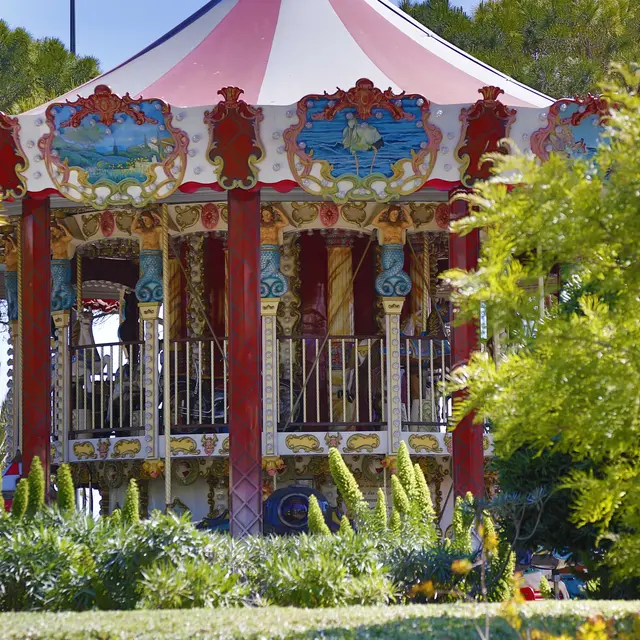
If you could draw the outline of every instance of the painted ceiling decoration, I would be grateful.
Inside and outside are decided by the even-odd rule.
[[[182,191],[271,188],[282,193],[297,187],[333,203],[384,202],[401,199],[424,188],[448,191],[487,176],[488,166],[479,159],[507,134],[523,149],[532,149],[542,161],[553,150],[572,153],[597,147],[607,106],[600,98],[552,100],[466,54],[410,18],[387,0],[211,0],[192,16],[123,64],[65,95],[17,117],[0,116],[0,194],[5,199],[58,194],[99,211],[121,206],[144,207]]]

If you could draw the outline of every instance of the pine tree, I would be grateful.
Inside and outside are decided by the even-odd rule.
[[[350,522],[347,516],[343,515],[340,523],[339,534],[343,536],[350,536],[354,534],[354,532]]]
[[[11,517],[16,520],[22,520],[26,513],[29,500],[29,483],[27,478],[21,478],[18,483],[14,495],[11,511]]]
[[[402,523],[401,518],[398,512],[393,508],[389,522],[389,527],[391,532],[394,537],[399,538],[402,533]]]
[[[330,472],[339,492],[352,515],[362,516],[368,508],[363,495],[359,488],[355,478],[346,465],[340,453],[334,448],[330,448],[329,453],[329,462]]]
[[[396,473],[410,501],[413,502],[418,497],[416,491],[416,479],[414,470],[406,443],[402,441],[399,447],[397,457],[397,471]]]
[[[124,506],[122,512],[122,519],[125,525],[131,525],[140,522],[140,508],[139,491],[137,483],[135,479],[131,479],[126,492]]]
[[[68,464],[63,464],[58,468],[57,475],[57,483],[58,487],[57,502],[58,507],[61,513],[65,513],[72,514],[75,510],[75,489],[70,468]]]
[[[29,490],[27,512],[27,517],[33,517],[41,510],[44,505],[45,499],[45,483],[44,472],[39,456],[34,456],[28,476]]]
[[[387,526],[387,504],[385,495],[382,489],[378,488],[378,496],[373,517],[373,522],[376,530],[382,532],[386,530]]]
[[[400,481],[396,475],[391,476],[392,484],[392,495],[394,512],[397,512],[399,516],[403,516],[404,517],[410,514],[410,504],[406,493]]]
[[[330,531],[315,495],[311,495],[309,498],[308,521],[308,529],[310,534],[319,535],[330,535]]]

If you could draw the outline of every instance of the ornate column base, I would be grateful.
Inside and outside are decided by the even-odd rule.
[[[389,451],[393,454],[397,453],[400,445],[402,422],[401,380],[400,375],[401,367],[400,346],[400,316],[405,299],[404,297],[383,297],[383,303],[385,314],[385,323],[387,366],[387,416]]]

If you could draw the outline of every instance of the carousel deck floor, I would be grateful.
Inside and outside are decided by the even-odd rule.
[[[482,605],[472,604],[372,607],[353,607],[307,610],[290,608],[238,609],[64,613],[0,613],[0,639],[61,640],[149,640],[197,638],[211,640],[274,640],[354,639],[399,640],[433,638],[463,640],[480,638],[488,614],[491,620],[491,640],[526,637],[525,630],[535,629],[572,638],[576,637],[577,629],[590,617],[600,615],[616,618],[614,634],[606,637],[638,638],[640,631],[640,602],[568,601],[527,603],[519,608],[524,623],[519,636],[501,616],[501,605]]]

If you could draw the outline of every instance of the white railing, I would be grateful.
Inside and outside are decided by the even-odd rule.
[[[170,405],[172,432],[197,432],[203,429],[224,432],[228,431],[228,367],[227,352],[228,342],[227,338],[204,338],[200,339],[186,339],[172,341],[170,376],[171,401]]]
[[[380,430],[385,428],[385,397],[384,393],[386,372],[384,338],[380,336],[332,336],[326,339],[313,335],[278,339],[278,376],[279,382],[278,431],[318,430]]]
[[[71,426],[69,434],[70,439],[82,439],[100,436],[131,436],[144,435],[143,372],[141,365],[144,355],[144,344],[140,342],[70,346],[71,386]]]
[[[447,376],[450,366],[450,351],[449,342],[445,340],[435,340],[424,337],[402,337],[401,348],[403,423],[403,431],[427,431],[434,432],[445,431],[451,412],[451,397],[447,389]]]

